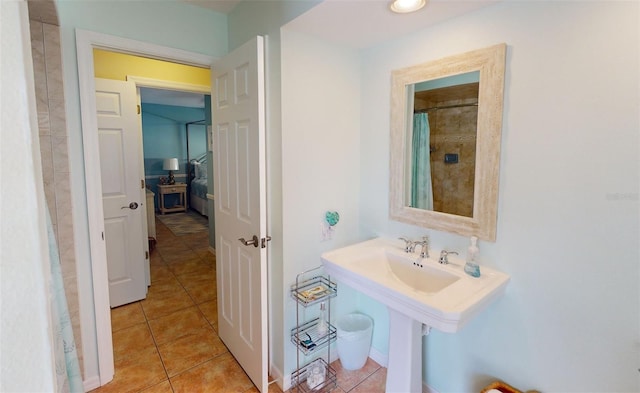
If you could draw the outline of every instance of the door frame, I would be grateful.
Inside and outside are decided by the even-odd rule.
[[[114,362],[110,312],[106,248],[104,240],[104,221],[101,194],[102,194],[100,162],[94,158],[99,156],[99,141],[97,135],[89,130],[97,130],[97,117],[95,95],[93,49],[100,49],[149,57],[161,60],[207,68],[211,68],[212,64],[217,58],[196,53],[163,46],[79,29],[75,29],[76,41],[83,148],[85,190],[87,206],[92,277],[94,310],[97,347],[99,386],[103,385],[112,380],[115,371]],[[81,327],[94,325],[91,316],[81,313]]]

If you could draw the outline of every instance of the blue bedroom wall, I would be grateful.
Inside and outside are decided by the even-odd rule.
[[[145,176],[148,189],[156,192],[160,177],[168,177],[168,172],[162,169],[164,158],[178,158],[179,164],[179,170],[174,172],[176,182],[187,183],[188,161],[205,154],[207,149],[206,132],[206,125],[189,124],[189,156],[187,157],[186,123],[205,119],[205,109],[154,104],[142,104],[142,124]],[[172,206],[177,200],[177,195],[167,195],[165,201],[166,206]],[[156,196],[156,208],[158,205],[158,201]]]

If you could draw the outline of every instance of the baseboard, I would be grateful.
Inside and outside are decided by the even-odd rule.
[[[101,386],[100,384],[100,380],[98,376],[94,376],[83,380],[83,387],[85,392],[88,392],[92,390],[96,389]]]
[[[284,393],[286,391],[290,388],[290,386],[285,387],[285,379],[281,370],[276,367],[272,365],[271,364],[269,373],[271,377]],[[290,385],[290,379],[289,381],[289,385]]]
[[[369,354],[369,357],[381,366],[386,368],[388,365],[388,355],[382,353],[376,349],[372,347],[371,346]]]
[[[439,393],[439,392],[425,383],[423,382],[422,388],[422,392],[425,393]]]

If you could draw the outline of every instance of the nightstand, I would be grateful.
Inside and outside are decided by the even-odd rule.
[[[187,207],[186,194],[186,183],[177,183],[172,185],[157,185],[158,189],[159,209],[161,214],[173,212],[186,211]],[[164,203],[164,197],[169,194],[179,194],[179,204],[171,207],[167,208]]]

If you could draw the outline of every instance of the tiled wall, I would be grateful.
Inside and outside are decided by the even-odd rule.
[[[476,138],[477,106],[468,106],[459,108],[441,109],[428,114],[431,128],[431,145],[433,149],[431,156],[431,163],[433,187],[434,209],[436,211],[469,217],[473,216],[474,187],[476,152]],[[458,154],[458,163],[445,163],[445,154]],[[442,102],[442,106],[463,103],[465,102]]]
[[[39,130],[45,194],[59,248],[65,290],[81,369],[83,364],[81,343],[79,305],[77,287],[76,260],[74,248],[74,234],[70,185],[70,170],[68,156],[68,136],[65,117],[59,26],[34,19],[34,14],[30,6],[30,23]]]

